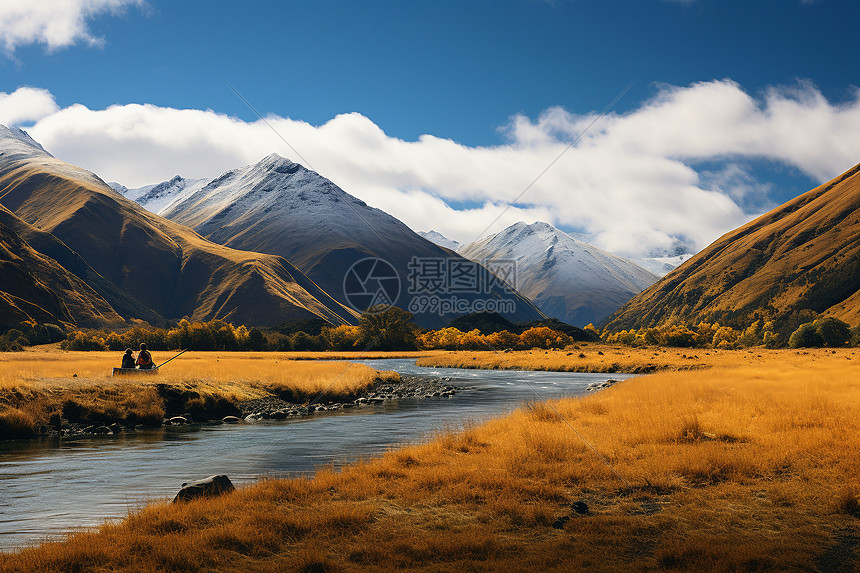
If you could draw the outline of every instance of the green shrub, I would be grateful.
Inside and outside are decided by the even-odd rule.
[[[852,332],[848,324],[831,316],[802,324],[791,335],[789,339],[789,346],[793,348],[808,347],[844,347],[852,339]]]
[[[814,347],[820,347],[823,343],[821,337],[813,323],[809,322],[801,325],[793,332],[789,338],[789,347],[793,348]]]
[[[851,337],[851,332],[848,324],[838,319],[831,317],[818,319],[813,322],[824,346],[833,347],[843,347],[847,344]]]

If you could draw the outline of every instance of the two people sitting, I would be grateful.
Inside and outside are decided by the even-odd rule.
[[[133,369],[137,366],[141,369],[151,369],[155,366],[152,360],[152,357],[145,343],[140,343],[140,351],[136,360],[135,359],[131,348],[126,349],[125,353],[122,359],[121,368],[128,369]]]

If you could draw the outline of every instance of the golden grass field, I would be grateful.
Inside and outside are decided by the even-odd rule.
[[[457,432],[442,432],[426,444],[401,449],[338,471],[322,471],[312,478],[265,481],[221,498],[174,505],[154,503],[120,523],[13,554],[0,554],[1,571],[389,571],[397,569],[431,571],[859,571],[860,538],[860,359],[849,351],[760,352],[760,360],[740,360],[706,369],[658,373],[626,381],[586,397],[534,404],[503,418]],[[569,509],[576,500],[586,502],[591,513],[579,516]],[[551,526],[561,516],[571,516],[561,530]]]
[[[437,351],[432,354],[428,353],[418,359],[418,364],[425,366],[511,370],[529,370],[620,373],[645,373],[668,370],[692,370],[715,367],[729,367],[780,360],[787,356],[799,356],[812,361],[835,354],[839,356],[860,356],[858,348],[832,349],[768,349],[761,347],[735,350],[688,348],[644,347],[636,348],[623,346],[581,342],[562,350],[545,350],[537,349],[505,352],[493,351]]]
[[[118,365],[121,352],[65,352],[54,349],[0,354],[0,436],[25,437],[47,424],[53,413],[69,409],[72,401],[74,411],[92,422],[118,421],[130,423],[159,424],[165,413],[156,391],[156,384],[166,384],[179,391],[200,394],[189,407],[202,411],[223,409],[224,405],[275,394],[301,401],[316,398],[334,400],[355,397],[381,378],[387,381],[400,379],[395,372],[379,372],[366,366],[344,362],[313,362],[292,360],[280,353],[224,353],[188,352],[164,367],[157,376],[141,375],[111,376],[112,367]],[[154,353],[156,362],[167,360],[173,353]]]

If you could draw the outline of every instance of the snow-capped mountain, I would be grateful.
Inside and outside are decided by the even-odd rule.
[[[0,216],[2,239],[0,264],[4,250],[12,255],[0,275],[0,322],[18,319],[49,320],[71,325],[116,323],[128,319],[142,319],[154,324],[187,316],[194,322],[219,318],[250,326],[270,326],[295,318],[320,318],[336,325],[355,322],[359,315],[337,302],[281,256],[234,250],[204,239],[190,229],[152,213],[119,194],[95,174],[53,157],[22,131],[0,126]]]
[[[391,282],[400,282],[399,296],[392,302],[413,312],[419,325],[433,328],[443,326],[453,318],[472,311],[471,302],[479,298],[510,303],[509,311],[501,310],[502,314],[515,321],[542,319],[540,311],[526,298],[501,286],[482,271],[473,291],[452,293],[445,285],[434,284],[432,295],[445,299],[456,297],[460,306],[453,309],[413,306],[417,286],[413,260],[442,262],[443,268],[450,263],[470,263],[461,257],[419,236],[399,220],[345,192],[329,180],[291,160],[272,154],[255,164],[229,171],[187,193],[187,186],[180,197],[158,211],[162,216],[192,228],[211,241],[231,247],[284,256],[334,298],[345,304],[350,304],[346,279],[351,267],[362,260],[377,258],[387,263],[396,275]],[[141,199],[155,191],[154,187],[141,195]]]
[[[660,277],[664,276],[679,266],[694,255],[690,253],[677,255],[660,257],[649,257],[632,259],[636,264]]]
[[[531,299],[545,314],[577,326],[583,326],[589,323],[598,324],[634,296],[658,280],[656,275],[627,260],[576,239],[547,223],[539,222],[529,225],[519,222],[496,234],[458,248],[458,253],[472,260],[487,264],[491,261],[516,261],[515,289]]]
[[[140,205],[151,212],[160,215],[177,203],[183,200],[203,187],[209,181],[205,179],[186,179],[178,175],[171,179],[160,183],[130,189],[119,183],[114,182],[108,183],[111,188]]]
[[[459,242],[448,238],[436,231],[431,229],[430,231],[419,231],[418,234],[424,238],[438,245],[455,251],[462,244]]]

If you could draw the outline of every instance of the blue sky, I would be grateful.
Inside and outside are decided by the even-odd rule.
[[[101,0],[107,8],[95,14],[82,13],[69,40],[52,39],[45,31],[5,38],[7,52],[0,59],[5,95],[27,85],[47,92],[61,114],[78,103],[95,112],[115,105],[146,104],[156,109],[209,110],[253,124],[258,117],[225,85],[228,81],[263,114],[320,127],[342,114],[358,113],[391,139],[412,143],[425,133],[472,150],[525,145],[514,126],[526,120],[537,126],[547,110],[564,110],[569,126],[601,110],[632,82],[632,88],[614,105],[613,114],[632,117],[673,91],[701,83],[729,81],[768,115],[768,95],[781,89],[790,101],[822,97],[831,109],[852,111],[857,101],[860,3],[853,1],[660,0],[332,1],[299,2],[149,1]],[[731,171],[712,177],[728,164],[742,169],[749,192],[734,190],[735,202],[743,215],[720,222],[726,226],[794,196],[860,160],[853,140],[840,161],[811,163],[793,151],[772,157],[758,149],[729,147],[686,158],[680,162],[702,176],[699,187],[730,179]],[[57,151],[82,147],[61,134],[75,131],[67,123],[33,114],[16,122],[47,139],[46,146],[60,156],[132,186],[168,177],[177,165],[149,169],[153,180],[131,170],[101,173],[98,158],[70,152],[67,158]],[[462,213],[464,207],[487,215],[510,195],[438,189],[419,178],[398,185],[398,193],[425,193]],[[310,165],[364,199],[386,208],[383,192],[337,168],[340,160],[323,157],[297,131],[291,142],[317,156]],[[604,236],[599,223],[555,215],[553,201],[542,201],[541,188],[524,200],[522,215],[550,218],[564,228]],[[554,157],[553,148],[535,158],[533,172],[523,174],[522,187]],[[551,122],[544,129],[561,145],[577,134]],[[666,230],[665,235],[699,246],[705,240]],[[211,160],[212,170],[231,167],[228,155]],[[211,175],[189,159],[190,176]],[[15,23],[14,15],[0,13],[0,23]],[[467,235],[461,224],[447,233]],[[718,190],[731,198],[732,189]]]
[[[630,81],[637,84],[617,105],[618,111],[629,110],[654,93],[654,83],[681,85],[704,80],[730,78],[751,92],[804,79],[812,80],[829,100],[850,98],[849,86],[860,81],[860,65],[848,59],[860,53],[857,25],[860,3],[828,0],[807,4],[797,1],[719,0],[687,2],[596,0],[541,2],[536,0],[338,1],[290,2],[150,1],[147,9],[128,8],[123,18],[106,14],[92,20],[90,29],[105,40],[103,48],[74,47],[47,54],[40,44],[16,50],[17,63],[3,59],[4,84],[46,87],[62,106],[80,102],[94,109],[117,103],[148,103],[174,107],[209,108],[249,120],[257,118],[223,83],[228,81],[262,113],[273,113],[320,124],[340,113],[359,111],[391,135],[411,140],[426,132],[470,145],[488,145],[499,141],[498,127],[518,111],[532,118],[551,105],[581,112],[603,109]]]

